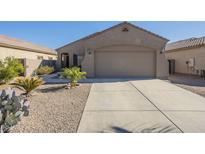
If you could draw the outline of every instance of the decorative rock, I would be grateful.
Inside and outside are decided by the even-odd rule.
[[[49,85],[45,85],[41,86],[38,90],[38,94],[30,99],[31,100],[29,112],[30,112],[28,117],[24,117],[11,131],[16,133],[20,132],[29,133],[29,132],[36,133],[47,133],[62,132],[67,133],[76,132],[81,117],[85,106],[90,89],[90,84],[83,84],[77,88],[73,88],[69,91],[63,88],[63,84],[59,85],[60,84],[53,85],[55,84]],[[56,89],[60,88],[54,92],[52,91],[44,93],[42,91],[46,89],[52,89],[50,88]]]

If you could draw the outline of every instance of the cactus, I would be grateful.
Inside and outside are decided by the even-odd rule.
[[[27,99],[22,96],[16,96],[15,91],[13,91],[12,95],[7,94],[5,90],[3,90],[0,96],[0,132],[9,132],[10,128],[14,126],[20,121],[22,116],[28,116],[29,114],[29,103],[28,99]]]

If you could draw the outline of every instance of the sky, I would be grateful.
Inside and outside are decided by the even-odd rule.
[[[119,21],[86,21],[74,22],[68,21],[60,22],[56,21],[52,22],[35,22],[37,21],[29,22],[24,22],[20,21],[12,22],[8,22],[0,21],[0,34],[6,35],[12,37],[25,40],[37,44],[56,49],[57,48],[74,41],[91,34],[105,29],[120,23]],[[168,39],[172,42],[193,37],[200,37],[205,36],[205,22],[189,22],[159,21],[131,21],[131,23],[148,30],[155,33]]]

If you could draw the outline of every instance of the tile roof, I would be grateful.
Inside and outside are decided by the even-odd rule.
[[[137,26],[128,22],[124,21],[125,22],[122,22],[118,24],[106,29],[99,32],[97,32],[87,36],[80,39],[67,44],[63,46],[56,49],[57,50],[58,50],[65,47],[77,42],[84,40],[89,39],[96,36],[101,34],[107,31],[117,27],[125,25],[129,25],[133,27],[141,30],[154,36],[165,40],[168,41],[169,41],[168,39],[152,32]]]
[[[20,49],[24,50],[28,50],[30,51],[42,53],[55,55],[57,54],[55,50],[50,48],[45,47],[38,45],[22,40],[14,38],[9,37],[4,35],[0,35],[0,46],[4,46],[7,47]]]
[[[201,37],[199,38],[192,38],[188,39],[175,42],[167,44],[165,48],[165,51],[168,51],[180,49],[184,49],[198,47],[205,45],[205,37]]]

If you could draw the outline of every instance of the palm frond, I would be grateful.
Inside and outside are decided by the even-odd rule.
[[[71,86],[75,87],[77,85],[78,81],[84,78],[85,78],[87,73],[86,72],[82,72],[79,67],[74,67],[70,68],[65,68],[62,74],[61,73],[61,77],[65,78],[70,79],[71,85]]]
[[[41,78],[37,77],[19,77],[21,78],[17,78],[14,83],[11,84],[14,85],[19,88],[23,90],[24,92],[25,90],[26,95],[30,94],[30,92],[31,92],[38,87],[43,84],[44,84],[44,82]]]

